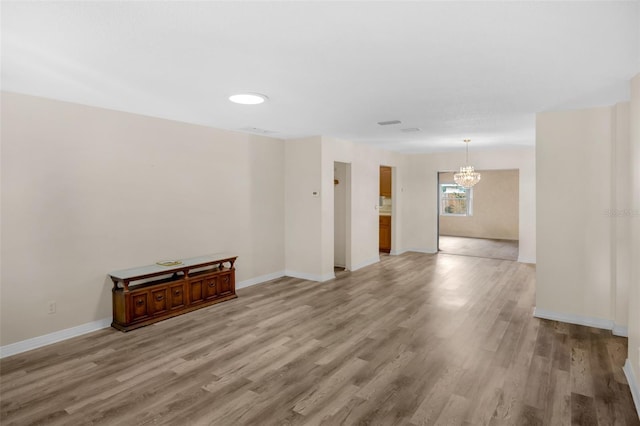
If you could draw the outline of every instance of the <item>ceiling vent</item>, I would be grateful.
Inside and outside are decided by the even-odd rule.
[[[264,134],[270,134],[279,133],[276,131],[274,131],[262,129],[254,127],[246,127],[238,129],[240,130],[240,131],[253,133]]]
[[[415,127],[413,128],[409,128],[401,129],[402,132],[407,133],[415,132],[419,132],[423,129]]]
[[[400,120],[392,120],[388,121],[383,121],[376,123],[382,126],[398,124],[402,123],[401,122]]]

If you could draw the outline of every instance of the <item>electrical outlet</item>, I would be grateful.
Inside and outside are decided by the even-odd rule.
[[[49,301],[48,304],[48,314],[55,314],[56,312],[56,302],[54,301]]]

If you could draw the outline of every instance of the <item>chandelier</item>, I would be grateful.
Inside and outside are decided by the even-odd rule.
[[[468,156],[468,145],[471,139],[464,139],[463,141],[466,145],[466,161],[465,166],[460,167],[460,172],[454,174],[454,181],[460,186],[467,188],[471,188],[481,180],[481,176],[480,173],[474,171],[474,167],[469,165]]]

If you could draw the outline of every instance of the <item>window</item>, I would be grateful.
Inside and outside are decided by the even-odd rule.
[[[472,216],[472,188],[466,189],[455,184],[440,184],[440,215],[451,216]]]

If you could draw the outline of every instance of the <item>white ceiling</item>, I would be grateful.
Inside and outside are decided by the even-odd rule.
[[[269,135],[280,138],[324,135],[371,144],[395,151],[427,152],[464,148],[463,137],[473,138],[472,148],[533,145],[535,141],[535,112],[606,105],[629,99],[629,79],[640,70],[640,1],[565,2],[251,2],[229,2],[2,2],[2,90],[17,92],[227,129],[258,128],[275,132]],[[246,91],[266,94],[270,102],[257,106],[243,106],[230,103],[227,96]],[[380,127],[377,121],[402,120],[400,125]],[[401,128],[422,128],[419,133],[402,133]]]

